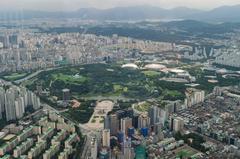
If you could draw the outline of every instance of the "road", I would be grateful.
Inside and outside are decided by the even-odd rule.
[[[40,73],[44,71],[49,71],[58,69],[68,67],[70,66],[59,66],[57,67],[48,68],[41,70],[39,70],[31,74],[30,75],[18,80],[14,81],[14,83],[18,84],[22,83],[22,82],[30,79],[36,76]],[[79,66],[83,65],[84,64],[80,64]],[[76,66],[78,66],[77,64]]]
[[[43,70],[39,70],[31,74],[30,75],[18,80],[14,81],[14,83],[18,84],[22,83],[22,82],[30,79],[36,76],[40,73],[44,71],[49,71],[60,68],[61,67],[56,67],[54,68],[48,68]]]

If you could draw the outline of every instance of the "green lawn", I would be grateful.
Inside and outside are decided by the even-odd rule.
[[[91,122],[92,123],[96,123],[96,119],[92,119]]]
[[[62,73],[57,73],[59,74],[54,74],[52,75],[54,79],[54,80],[58,80],[63,81],[66,83],[73,83],[71,84],[78,83],[82,83],[88,80],[88,78],[80,75],[81,76],[76,77],[73,75],[66,75]]]
[[[180,157],[185,158],[189,158],[195,154],[197,153],[195,152],[190,149],[184,149],[180,151],[177,153],[176,159],[177,158],[182,158]]]
[[[160,75],[162,73],[155,71],[143,71],[141,72],[145,74],[145,76],[150,77],[155,77]]]
[[[147,102],[142,102],[144,103],[141,103],[135,106],[134,108],[139,111],[142,112],[147,112],[151,105],[151,104]]]
[[[114,83],[113,88],[115,93],[123,94],[121,93],[126,92],[128,91],[128,88],[121,85],[115,84]]]
[[[164,90],[163,94],[162,95],[164,100],[173,100],[182,99],[183,100],[185,96],[180,92],[176,90]]]

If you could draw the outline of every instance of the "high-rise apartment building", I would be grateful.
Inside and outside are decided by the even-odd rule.
[[[186,107],[190,107],[199,103],[203,102],[205,98],[205,92],[203,90],[199,90],[194,88],[187,88],[185,94],[186,94],[185,105]]]

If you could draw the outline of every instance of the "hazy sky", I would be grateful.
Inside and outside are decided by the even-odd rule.
[[[231,5],[240,4],[240,0],[0,0],[0,9],[3,10],[23,9],[42,10],[55,10],[53,11],[60,10],[58,11],[65,10],[76,10],[80,8],[90,7],[101,8],[109,8],[119,6],[126,6],[147,5],[158,6],[164,8],[170,8],[182,6],[201,9],[209,9],[224,5]]]

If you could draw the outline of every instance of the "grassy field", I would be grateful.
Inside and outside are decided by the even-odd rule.
[[[191,158],[191,155],[192,157],[195,153],[196,155],[196,152],[189,148],[185,148],[187,149],[182,149],[181,151],[177,152],[176,158]]]
[[[128,91],[128,87],[123,87],[123,86],[118,84],[114,84],[113,87],[115,93],[120,95],[123,94],[123,93]]]
[[[185,95],[180,92],[175,90],[169,90],[167,89],[163,91],[163,99],[168,100],[166,99],[175,100],[179,99],[183,100],[185,96],[183,96]]]
[[[148,102],[141,102],[143,103],[139,103],[139,104],[134,106],[135,109],[140,112],[147,112],[148,110],[151,106],[152,105]]]
[[[156,71],[142,71],[142,73],[143,73],[148,77],[159,77],[157,76],[161,75],[161,73]]]
[[[67,83],[73,84],[78,83],[85,83],[83,82],[87,81],[87,77],[81,76],[82,75],[77,76],[71,75],[66,75],[62,73],[56,73],[58,74],[54,74],[52,75],[53,81],[59,80],[64,82]]]

